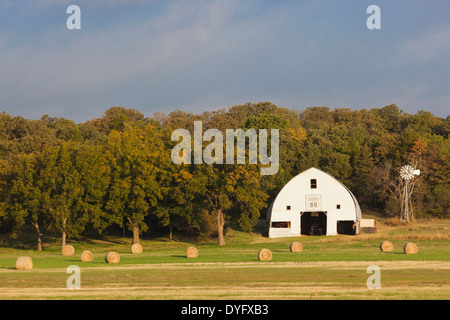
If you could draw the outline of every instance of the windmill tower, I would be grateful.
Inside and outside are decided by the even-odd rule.
[[[413,189],[411,187],[411,183],[415,175],[420,175],[420,170],[416,170],[410,165],[404,165],[400,170],[400,177],[405,181],[404,186],[402,190],[401,216],[400,218],[408,223],[413,216],[413,211],[411,203],[411,196]]]

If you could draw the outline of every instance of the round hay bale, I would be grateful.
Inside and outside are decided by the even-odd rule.
[[[295,242],[291,243],[290,247],[290,251],[293,252],[301,252],[303,249],[303,247],[301,243],[299,242]]]
[[[139,243],[135,243],[131,246],[130,251],[131,249],[131,253],[135,254],[139,254],[143,252],[143,248],[141,244]]]
[[[73,246],[69,245],[65,245],[62,249],[62,253],[64,256],[68,256],[73,255],[75,251]]]
[[[185,254],[187,258],[197,258],[198,256],[198,252],[197,248],[193,247],[189,247],[189,249],[188,247]]]
[[[92,252],[85,250],[87,251],[83,251],[81,255],[81,261],[84,262],[92,262],[93,260],[93,256]]]
[[[33,269],[33,265],[32,258],[28,256],[21,256],[17,258],[16,263],[16,269],[19,270],[29,270]]]
[[[403,250],[404,248],[404,253],[407,254],[416,254],[418,251],[418,247],[413,243],[407,243],[407,245],[406,243],[404,247]]]
[[[393,251],[394,246],[393,245],[390,241],[383,241],[380,245],[380,250],[384,252]]]
[[[272,259],[272,252],[268,249],[261,249],[258,254],[258,259],[261,261],[268,261]]]
[[[120,255],[116,252],[110,252],[105,255],[105,262],[108,263],[119,263],[120,261]]]

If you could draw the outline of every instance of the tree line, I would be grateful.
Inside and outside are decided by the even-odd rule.
[[[333,175],[351,189],[363,208],[380,209],[387,216],[399,216],[402,181],[398,173],[402,165],[411,164],[422,172],[414,181],[413,206],[416,217],[448,217],[450,202],[450,147],[448,139],[449,117],[442,119],[422,110],[413,115],[405,113],[395,105],[366,110],[330,109],[326,107],[312,107],[300,112],[276,106],[268,101],[235,106],[225,109],[197,114],[174,110],[169,114],[157,113],[147,118],[138,110],[119,107],[110,108],[99,118],[77,124],[69,119],[52,117],[45,115],[38,120],[28,120],[19,116],[13,117],[4,112],[0,114],[0,218],[2,231],[14,238],[27,226],[31,226],[35,232],[38,250],[42,249],[42,237],[49,233],[60,233],[63,246],[68,236],[74,238],[93,232],[98,233],[106,232],[111,226],[126,227],[133,233],[133,243],[139,242],[139,235],[157,226],[167,230],[171,239],[174,231],[193,237],[201,236],[217,237],[219,245],[225,245],[225,229],[230,226],[250,233],[260,218],[264,218],[267,207],[281,189],[292,177],[311,167],[317,167]],[[171,160],[171,151],[177,143],[171,139],[172,131],[181,128],[193,133],[194,121],[202,121],[204,131],[212,127],[224,133],[226,129],[279,129],[279,172],[275,175],[260,175],[260,164],[189,164],[174,165]]]

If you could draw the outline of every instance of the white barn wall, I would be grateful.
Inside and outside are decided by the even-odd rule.
[[[350,191],[340,182],[330,175],[316,168],[310,168],[293,178],[285,185],[269,208],[267,217],[270,222],[269,229],[269,237],[276,237],[297,236],[301,236],[301,212],[323,211],[327,213],[327,235],[337,235],[337,221],[358,221],[361,217],[361,212],[356,199]],[[321,206],[316,209],[308,208],[306,202],[306,195],[321,195]],[[273,222],[279,222],[281,221],[289,221],[292,228],[271,228]],[[317,189],[311,189],[311,179],[317,179]],[[339,203],[341,209],[336,209]],[[287,206],[292,207],[288,211]]]

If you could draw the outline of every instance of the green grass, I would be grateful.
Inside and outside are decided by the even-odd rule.
[[[34,268],[38,269],[45,268],[60,268],[65,267],[69,264],[76,264],[80,266],[105,266],[104,257],[108,251],[117,251],[121,257],[121,265],[138,264],[183,263],[230,262],[258,262],[257,254],[261,248],[266,248],[271,250],[273,254],[272,262],[343,261],[367,261],[432,260],[450,261],[449,240],[427,240],[413,241],[419,248],[418,254],[412,255],[403,254],[403,245],[408,241],[392,240],[394,247],[394,252],[381,252],[379,248],[380,240],[348,241],[339,241],[339,237],[328,239],[311,239],[303,237],[301,238],[292,238],[263,243],[231,243],[222,247],[209,243],[204,244],[192,243],[166,243],[147,240],[142,242],[144,249],[143,254],[130,254],[130,244],[121,245],[117,244],[89,244],[70,242],[75,248],[75,255],[62,257],[59,246],[47,248],[40,252],[33,250],[8,249],[0,248],[0,268],[14,268],[17,256],[27,255],[33,258]],[[195,259],[188,259],[184,256],[186,248],[192,245],[196,246],[199,251],[199,257]],[[94,262],[81,262],[80,255],[83,250],[89,250],[94,253]],[[303,251],[299,253],[290,253],[289,246],[292,241],[300,241],[303,245]],[[330,240],[321,242],[319,240]]]
[[[141,240],[144,250],[143,254],[130,254],[130,239],[123,242],[123,238],[111,237],[67,242],[75,247],[74,256],[62,256],[58,242],[48,243],[41,252],[25,248],[19,243],[13,247],[0,243],[0,290],[0,299],[121,299],[325,299],[448,299],[450,295],[450,244],[449,240],[450,220],[440,220],[432,222],[425,221],[405,226],[393,226],[380,224],[378,233],[353,236],[305,237],[297,238],[269,239],[257,233],[245,233],[229,230],[226,236],[227,246],[219,247],[214,240],[201,242],[171,241],[161,237]],[[366,288],[367,273],[366,268],[372,264],[378,264],[382,270],[382,290],[371,291]],[[82,271],[82,291],[71,291],[66,288],[67,273],[66,268],[71,265],[78,265]],[[32,256],[34,268],[29,271],[15,270],[15,262],[18,256]],[[261,248],[269,248],[273,254],[273,260],[261,263],[256,256]],[[106,264],[103,257],[110,251],[117,251],[121,257],[120,264]],[[403,244],[414,241],[420,251],[414,255],[403,254]],[[184,256],[186,248],[193,245],[199,249],[199,258],[189,259]],[[394,245],[394,252],[380,252],[379,245],[384,240],[391,240]],[[81,262],[80,255],[83,250],[91,250],[94,255],[94,262]],[[299,241],[304,245],[301,253],[290,253],[289,246],[292,241]]]

